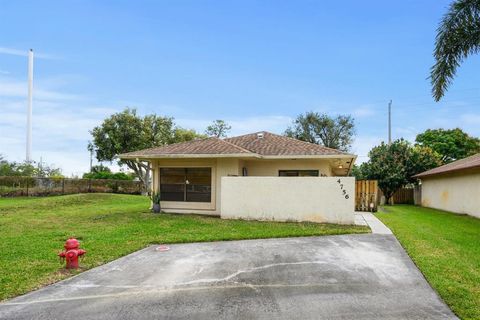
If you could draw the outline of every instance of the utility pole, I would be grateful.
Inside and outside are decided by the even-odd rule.
[[[93,150],[91,150],[90,153],[90,174],[92,171],[93,156]]]
[[[391,111],[392,101],[391,99],[388,105],[388,143],[391,144]]]
[[[87,147],[87,148],[90,153],[90,174],[92,171],[93,157],[94,147],[91,141],[89,141]]]
[[[26,148],[26,161],[31,163],[32,133],[32,114],[33,92],[33,51],[31,48],[28,54],[28,91],[27,114],[27,125]]]
[[[40,177],[43,173],[43,157],[40,157],[40,161],[37,166],[38,168],[38,172],[37,176]]]

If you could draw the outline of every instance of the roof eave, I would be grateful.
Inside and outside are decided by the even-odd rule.
[[[476,165],[474,166],[464,167],[456,169],[454,169],[446,171],[436,172],[428,173],[428,171],[412,176],[412,178],[416,178],[419,179],[427,177],[443,175],[447,175],[446,174],[459,172],[474,169],[480,169],[480,165]]]
[[[127,154],[123,155],[119,155],[118,158],[126,160],[143,160],[168,159],[174,159],[197,158],[257,158],[260,156],[253,154],[242,153],[238,154],[173,154],[151,155],[131,155]]]
[[[252,158],[272,160],[277,159],[336,159],[340,158],[345,159],[351,159],[355,160],[358,156],[351,154],[325,155],[294,155],[296,154],[288,155],[261,155],[250,153],[240,153],[238,154],[173,154],[151,155],[120,154],[117,158],[128,160],[143,160],[162,159],[183,158],[181,159],[190,158]]]
[[[322,155],[297,155],[294,154],[290,155],[264,155],[260,157],[263,159],[336,159],[340,158],[351,159],[356,159],[357,156],[352,154]]]

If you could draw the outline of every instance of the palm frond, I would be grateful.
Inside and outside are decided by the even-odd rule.
[[[450,8],[443,18],[437,30],[436,42],[434,53],[435,63],[432,67],[430,76],[432,87],[432,94],[436,102],[440,100],[451,84],[456,74],[457,69],[464,60],[470,55],[480,52],[480,0],[457,0],[451,4]]]

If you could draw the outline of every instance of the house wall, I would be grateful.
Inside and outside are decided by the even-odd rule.
[[[248,176],[278,176],[279,170],[319,170],[320,175],[332,176],[332,172],[329,160],[317,159],[298,159],[294,160],[248,160],[243,162],[242,165],[247,168]]]
[[[452,212],[468,214],[480,218],[480,170],[473,170],[464,172],[446,175],[428,177],[422,178],[421,193],[421,199],[422,206],[434,208]]]
[[[235,176],[241,175],[241,168],[239,163],[239,159],[219,158],[217,161],[217,172],[216,183],[217,187],[216,206],[216,210],[217,208],[216,214],[220,214],[221,202],[222,181],[222,177]]]
[[[221,208],[221,217],[228,219],[243,219],[289,221],[305,221],[350,224],[354,224],[354,210],[355,190],[353,177],[250,177],[222,177]]]
[[[213,215],[220,215],[221,207],[222,177],[235,176],[241,176],[243,167],[247,168],[248,176],[264,176],[278,177],[278,170],[319,170],[320,173],[331,177],[332,173],[329,160],[302,159],[294,160],[248,160],[231,158],[197,159],[192,158],[188,159],[160,159],[152,162],[153,188],[153,192],[158,192],[160,183],[160,168],[165,167],[208,167],[212,168],[212,200],[210,203],[196,202],[185,202],[161,201],[162,210],[167,212],[184,213],[191,213]],[[282,180],[287,177],[281,177]]]

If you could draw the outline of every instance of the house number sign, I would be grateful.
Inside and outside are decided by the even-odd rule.
[[[341,180],[342,179],[338,179],[337,182],[339,185],[343,195],[346,198],[344,199],[349,199],[349,194],[347,192],[344,188],[344,186]]]

